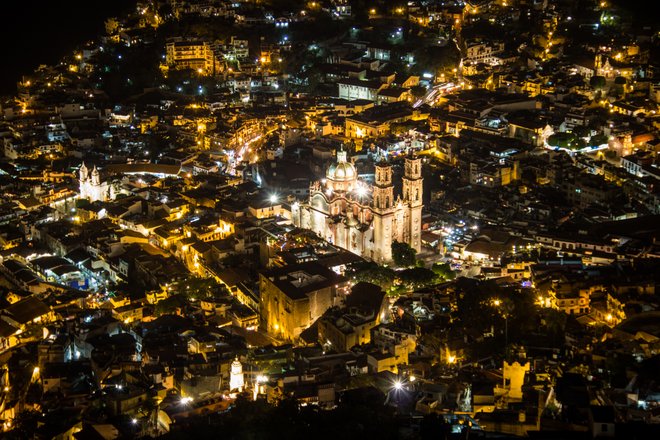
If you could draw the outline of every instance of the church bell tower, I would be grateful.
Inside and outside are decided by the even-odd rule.
[[[393,233],[394,203],[394,190],[392,178],[392,169],[391,165],[385,162],[380,162],[375,165],[375,180],[372,192],[374,216],[373,223],[373,248],[371,258],[380,263],[389,262],[392,258],[392,253],[391,248]]]
[[[403,201],[408,211],[407,216],[407,223],[405,227],[409,245],[419,253],[421,249],[421,228],[423,183],[423,179],[421,175],[421,159],[414,155],[410,155],[405,158],[403,185]]]

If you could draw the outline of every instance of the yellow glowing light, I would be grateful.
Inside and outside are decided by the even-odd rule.
[[[261,64],[262,63],[265,63],[267,60],[268,59],[264,56],[263,55],[260,59]]]

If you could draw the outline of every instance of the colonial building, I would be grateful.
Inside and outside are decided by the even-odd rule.
[[[84,199],[88,199],[92,202],[97,201],[105,201],[113,199],[115,196],[113,187],[107,182],[101,182],[100,175],[98,170],[95,165],[91,173],[83,162],[79,172],[79,190],[80,198]]]
[[[342,150],[337,152],[337,161],[328,168],[325,179],[311,184],[309,200],[305,203],[292,205],[292,220],[296,226],[311,230],[329,242],[362,256],[380,263],[389,262],[392,258],[391,246],[393,241],[404,242],[419,252],[421,245],[422,186],[421,167],[421,160],[413,155],[405,158],[402,196],[395,198],[392,176],[392,167],[389,163],[381,162],[375,165],[375,183],[371,185],[359,180],[354,166],[347,158],[347,153]]]
[[[260,295],[260,303],[259,307],[263,326],[269,333],[286,340],[296,340],[301,334],[306,329],[324,314],[331,307],[342,303],[346,293],[347,279],[316,261],[297,264],[293,264],[264,271],[260,273],[259,289]]]
[[[177,41],[166,44],[166,61],[167,65],[177,70],[186,69],[190,69],[208,75],[215,75],[219,74],[223,71],[224,67],[219,55],[219,53],[214,45],[204,41]]]

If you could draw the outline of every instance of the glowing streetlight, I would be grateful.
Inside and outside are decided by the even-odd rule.
[[[271,204],[275,204],[278,200],[278,198],[276,194],[272,194],[269,196],[269,200]]]
[[[395,390],[400,391],[398,390],[402,390],[403,386],[404,385],[400,382],[402,381],[396,380],[398,381],[395,381],[393,386]]]
[[[508,314],[506,310],[505,310],[503,314],[503,315],[505,322],[505,354],[506,352],[506,348],[508,345]],[[493,305],[499,308],[502,304],[501,300],[497,299],[493,300]]]
[[[182,397],[180,401],[181,404],[184,405],[190,404],[193,400],[193,398],[191,397]]]

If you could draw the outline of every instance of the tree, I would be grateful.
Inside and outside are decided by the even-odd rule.
[[[414,99],[419,99],[423,97],[424,97],[427,92],[427,88],[422,86],[413,86],[411,89],[411,93]]]
[[[394,241],[392,244],[392,257],[395,264],[400,267],[410,267],[415,265],[416,261],[416,250],[406,243]]]
[[[377,264],[373,262],[366,262],[353,265],[347,270],[347,274],[356,282],[368,282],[379,286],[385,290],[392,286],[395,276],[395,272],[391,269]]]
[[[547,141],[548,145],[563,148],[574,150],[578,150],[584,148],[586,145],[584,141],[572,133],[558,132],[548,137]]]
[[[608,138],[606,135],[602,134],[599,134],[592,136],[589,141],[590,146],[597,146],[608,143]]]
[[[443,263],[437,262],[432,266],[431,270],[439,277],[445,280],[453,280],[456,276],[455,272],[451,268],[450,263]]]
[[[432,46],[422,45],[419,49],[415,51],[415,57],[416,63],[413,67],[413,71],[418,73],[427,72],[435,72],[444,69],[450,69],[455,67],[459,64],[460,58],[460,54],[454,44],[449,44],[443,47],[437,46]]]
[[[446,439],[451,431],[451,426],[445,422],[444,418],[435,413],[431,413],[423,417],[423,418],[420,424],[420,437],[422,440],[429,439]]]
[[[407,269],[397,272],[397,276],[400,281],[410,289],[421,288],[437,283],[439,277],[432,270],[424,268],[416,267]]]
[[[590,86],[594,89],[604,89],[606,85],[606,78],[602,76],[595,75],[591,77],[590,82]]]
[[[160,301],[155,304],[154,309],[155,314],[159,316],[161,315],[174,313],[177,309],[185,306],[187,302],[183,296],[184,295],[176,294]]]
[[[180,295],[188,299],[204,299],[213,297],[217,294],[228,294],[226,287],[218,283],[215,279],[211,278],[190,277],[184,281],[180,281],[172,286],[172,291],[174,295]]]

